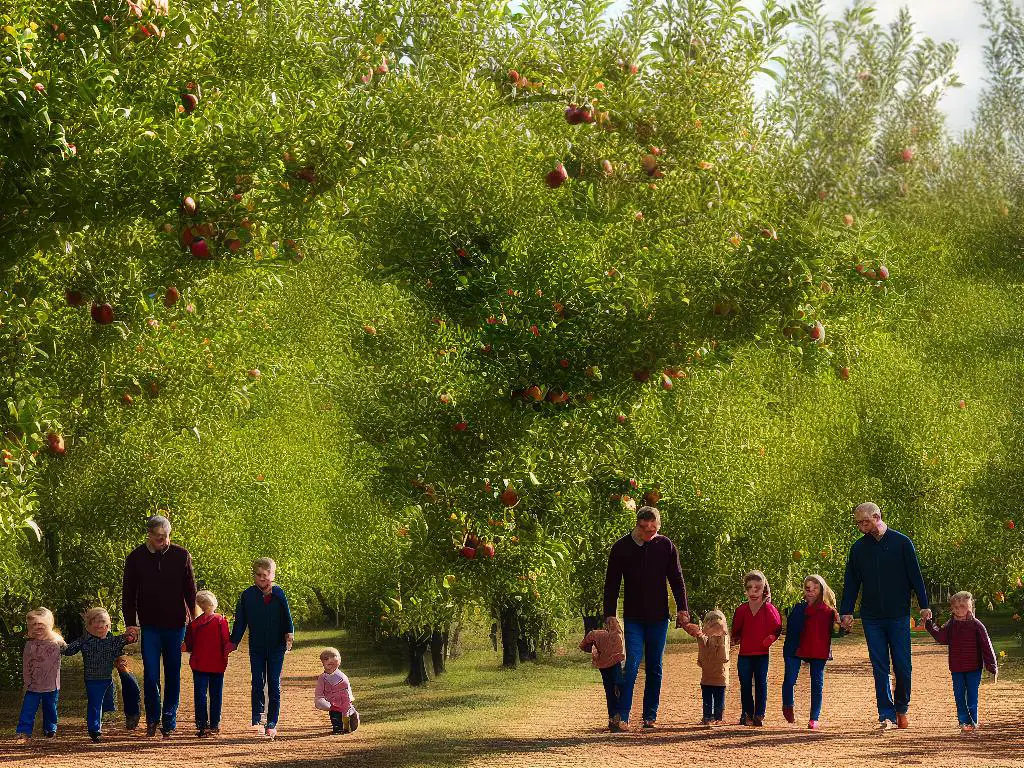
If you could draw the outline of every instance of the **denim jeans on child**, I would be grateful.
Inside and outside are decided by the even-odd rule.
[[[701,684],[702,697],[703,703],[703,718],[708,721],[721,721],[723,718],[726,690],[726,686],[707,685]]]
[[[37,709],[42,708],[43,732],[50,735],[55,734],[57,729],[58,715],[57,707],[60,689],[48,692],[37,692],[25,691],[23,703],[16,732],[27,736],[32,735]]]
[[[767,686],[769,662],[769,655],[739,655],[737,661],[737,668],[741,691],[742,710],[744,715],[749,715],[759,719],[763,719],[767,706]]]
[[[220,725],[224,679],[224,673],[208,673],[193,671],[195,712],[195,722],[198,730],[217,729]],[[207,705],[207,694],[209,694],[209,702]]]
[[[267,715],[265,724],[267,728],[276,728],[280,711],[281,687],[281,677],[285,652],[285,647],[269,650],[249,650],[252,679],[251,697],[252,711],[252,721],[254,725],[260,723],[264,710],[264,686],[267,690]]]
[[[602,677],[604,689],[606,694],[606,700],[609,720],[619,713],[620,705],[620,695],[622,676],[622,667],[621,663],[617,663],[612,666],[600,669]]]
[[[652,722],[656,720],[660,699],[660,694],[663,672],[663,658],[669,623],[667,618],[663,620],[648,622],[624,619],[624,634],[626,657],[620,689],[619,711],[622,722],[628,722],[631,708],[634,688],[642,657],[645,665],[645,681],[642,716],[644,721]]]
[[[349,716],[343,715],[340,711],[330,710],[329,714],[333,729],[338,732],[347,733],[353,732],[358,728],[359,722],[359,715],[354,709]]]
[[[810,670],[811,696],[810,720],[819,720],[821,711],[823,696],[824,675],[826,660],[822,659],[807,659]],[[785,672],[782,695],[783,706],[794,708],[794,689],[799,676],[802,660],[796,657],[785,657]]]
[[[952,682],[959,724],[978,726],[978,711],[979,689],[982,676],[982,669],[966,672],[952,672]]]
[[[909,616],[893,619],[861,619],[873,672],[879,721],[887,720],[895,722],[898,714],[906,714],[910,704],[912,667]],[[890,654],[895,680],[895,694],[889,686]]]
[[[111,679],[105,680],[85,680],[87,699],[87,729],[90,735],[102,732],[102,717],[105,700],[109,689],[113,689],[113,683]]]
[[[185,627],[175,628],[163,628],[144,624],[141,628],[141,651],[144,668],[144,694],[147,725],[159,723],[163,731],[173,731],[176,727],[176,717],[180,695],[181,645],[184,639]],[[160,674],[161,660],[163,664],[164,682],[162,709]]]
[[[136,677],[130,672],[122,672],[118,669],[123,707],[127,721],[140,715],[141,705],[141,691]],[[104,714],[117,711],[115,691],[112,685],[105,694],[102,710]]]

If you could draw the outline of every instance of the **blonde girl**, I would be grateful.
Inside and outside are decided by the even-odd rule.
[[[703,710],[702,726],[709,727],[722,723],[727,684],[730,655],[730,644],[725,614],[718,610],[711,610],[705,616],[702,628],[692,624],[685,626],[686,631],[695,637],[698,642],[697,664],[701,669],[701,686]]]
[[[26,616],[26,642],[23,653],[23,676],[24,698],[17,728],[18,742],[24,744],[31,740],[37,709],[42,708],[43,735],[49,739],[56,735],[58,719],[57,704],[59,695],[61,652],[66,646],[64,639],[56,629],[53,613],[44,606],[28,612]]]
[[[795,722],[794,690],[802,663],[807,662],[811,677],[811,698],[808,729],[817,730],[822,706],[825,668],[827,661],[831,659],[831,640],[833,632],[839,620],[834,593],[821,575],[813,574],[804,578],[802,601],[793,607],[788,618],[783,652],[785,664],[785,671],[782,695],[783,715],[789,723]]]

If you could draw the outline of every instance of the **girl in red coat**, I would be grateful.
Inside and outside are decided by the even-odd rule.
[[[948,647],[948,663],[951,674],[956,705],[962,735],[974,735],[978,726],[978,695],[983,666],[995,677],[997,673],[997,664],[991,641],[986,628],[974,615],[974,598],[970,592],[963,591],[955,594],[950,598],[952,618],[940,628],[930,618],[925,623],[926,628],[936,641]]]
[[[189,664],[193,672],[194,685],[195,717],[198,737],[219,736],[224,677],[228,659],[229,631],[227,620],[215,612],[218,604],[217,599],[213,593],[207,590],[197,592],[196,603],[203,613],[188,625],[182,649],[190,652]],[[207,709],[207,693],[209,693],[209,706]]]
[[[762,726],[767,704],[767,684],[770,647],[778,638],[782,630],[781,616],[771,601],[770,587],[764,574],[759,571],[750,571],[743,579],[748,602],[739,605],[734,614],[731,634],[733,645],[740,644],[737,667],[741,691],[742,712],[739,724],[751,726]]]

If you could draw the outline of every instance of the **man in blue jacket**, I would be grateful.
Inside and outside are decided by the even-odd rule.
[[[853,621],[853,612],[858,593],[862,591],[861,618],[874,676],[880,732],[907,727],[912,675],[910,621],[911,592],[916,592],[922,620],[931,618],[927,593],[914,545],[909,537],[889,527],[883,522],[880,508],[872,502],[865,502],[854,508],[854,519],[863,536],[852,545],[846,567],[840,612],[842,626],[849,631]],[[895,679],[895,695],[891,689],[889,679],[890,655]]]

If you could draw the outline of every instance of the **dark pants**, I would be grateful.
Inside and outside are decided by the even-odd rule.
[[[977,726],[979,721],[978,716],[979,689],[983,671],[979,669],[974,671],[964,672],[952,672],[952,682],[958,717],[959,724]]]
[[[646,622],[626,619],[624,623],[624,634],[626,657],[620,689],[619,709],[622,722],[628,722],[631,708],[634,688],[642,657],[645,667],[645,681],[642,716],[644,721],[655,722],[660,701],[660,694],[663,672],[663,658],[669,622],[667,618],[659,621]]]
[[[717,686],[701,684],[701,688],[703,704],[703,718],[708,721],[722,721],[724,711],[726,690],[726,686]]]
[[[28,736],[32,735],[37,710],[42,707],[43,733],[51,735],[55,734],[57,730],[59,689],[53,691],[40,693],[27,691],[24,694],[23,704],[16,732]]]
[[[348,733],[355,731],[359,725],[359,715],[354,709],[349,716],[342,715],[344,713],[330,709],[329,714],[333,729],[337,732]]]
[[[159,723],[164,731],[170,731],[176,729],[176,718],[180,695],[181,645],[184,639],[185,627],[175,628],[162,628],[144,624],[141,628],[141,650],[144,668],[144,694],[147,725]],[[163,705],[161,709],[161,681],[160,668],[163,661]]]
[[[621,663],[617,663],[612,666],[600,669],[601,674],[606,697],[608,716],[611,720],[615,715],[619,713],[620,705],[620,697],[622,674],[622,667]]]
[[[826,660],[822,659],[807,659],[810,671],[811,695],[811,704],[809,720],[819,720],[822,706],[824,678]],[[785,657],[785,672],[782,695],[783,706],[794,708],[794,689],[799,676],[802,659],[794,657]]]
[[[763,719],[767,706],[767,691],[769,656],[765,655],[738,656],[737,663],[737,668],[741,691],[741,698],[743,714],[759,719]]]
[[[892,619],[861,619],[873,672],[879,721],[889,720],[895,722],[898,714],[907,714],[911,696],[911,680],[912,670],[909,616]],[[889,681],[890,660],[895,679],[895,693],[891,690]]]
[[[281,678],[285,653],[285,647],[268,650],[250,649],[250,660],[252,680],[251,695],[253,725],[260,723],[264,710],[264,687],[267,691],[267,705],[266,728],[276,728],[280,712],[281,686]]]
[[[208,673],[193,671],[195,714],[195,722],[198,730],[217,729],[220,725],[223,693],[224,673]],[[207,694],[209,694],[209,703],[207,703]]]
[[[140,687],[136,678],[131,672],[118,672],[120,683],[122,702],[126,720],[140,715],[141,707],[141,694]],[[102,709],[103,713],[117,712],[116,698],[114,689],[112,685],[107,691],[104,698]]]
[[[105,680],[85,680],[87,699],[87,728],[90,735],[102,733],[102,715],[105,701],[109,692],[113,687],[113,682],[109,678]]]

